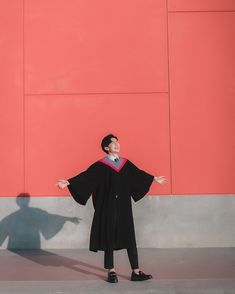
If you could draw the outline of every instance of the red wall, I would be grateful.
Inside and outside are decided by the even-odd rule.
[[[235,194],[234,170],[235,166],[235,52],[235,2],[231,0],[122,0],[118,1],[102,0],[98,1],[86,0],[0,0],[0,42],[1,143],[0,147],[1,161],[1,196],[14,196],[25,190],[33,196],[63,195],[69,191],[61,191],[55,186],[56,180],[70,177],[85,169],[92,163],[105,155],[100,149],[100,140],[108,133],[117,134],[121,145],[121,156],[129,158],[141,168],[155,175],[165,175],[170,182],[162,187],[154,182],[149,195],[184,194]]]

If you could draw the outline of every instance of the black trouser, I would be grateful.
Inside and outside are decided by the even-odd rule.
[[[138,264],[138,257],[137,248],[135,247],[133,248],[127,248],[128,257],[131,265],[132,270],[133,269],[135,269],[139,267]],[[105,251],[104,252],[104,268],[109,269],[114,268],[113,259],[113,250],[107,250]]]

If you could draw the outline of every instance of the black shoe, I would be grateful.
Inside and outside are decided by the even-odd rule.
[[[145,274],[144,272],[140,271],[139,270],[139,274],[137,274],[133,271],[132,270],[131,281],[140,281],[147,280],[152,278],[152,275],[150,274]]]
[[[116,272],[112,271],[108,272],[108,277],[107,281],[111,283],[117,283],[118,281],[117,275]]]

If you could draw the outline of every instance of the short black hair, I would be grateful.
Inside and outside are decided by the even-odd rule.
[[[107,149],[106,151],[104,147],[108,147],[108,145],[112,142],[111,140],[112,138],[116,138],[118,141],[118,139],[115,135],[111,134],[110,134],[106,136],[102,139],[101,146],[103,151],[108,154],[108,153]]]

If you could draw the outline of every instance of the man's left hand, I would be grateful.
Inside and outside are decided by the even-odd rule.
[[[166,178],[163,176],[156,176],[155,175],[154,180],[161,185],[166,184],[168,182]]]

